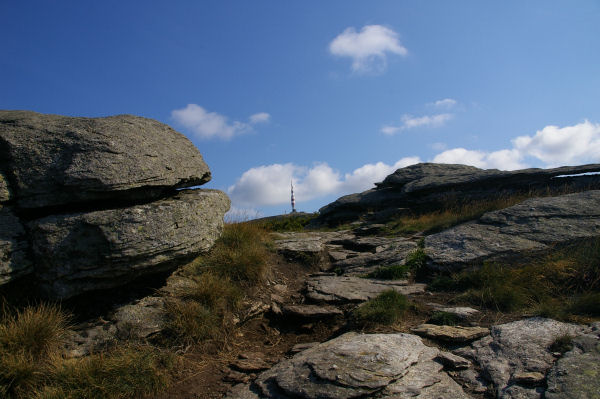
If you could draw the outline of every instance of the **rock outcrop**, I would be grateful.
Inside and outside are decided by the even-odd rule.
[[[458,205],[476,200],[496,200],[503,196],[533,192],[548,193],[562,193],[576,190],[600,188],[600,175],[586,175],[557,178],[566,175],[579,175],[590,172],[600,172],[600,164],[596,164],[550,169],[529,169],[513,171],[483,170],[472,166],[443,164],[421,163],[396,170],[375,188],[363,192],[342,197],[320,209],[318,218],[313,221],[313,225],[334,225],[363,218],[374,220],[388,219],[392,216],[436,210],[452,204]]]
[[[526,253],[530,256],[546,251],[557,245],[564,245],[576,241],[600,237],[600,190],[594,190],[554,197],[532,198],[511,207],[485,214],[479,220],[463,224],[425,238],[425,251],[429,258],[429,267],[441,270],[459,270],[469,265],[482,263],[487,260],[512,260]]]
[[[327,398],[334,399],[367,397],[390,398],[412,397],[422,399],[444,398],[449,399],[466,399],[470,397],[443,370],[443,365],[435,360],[440,353],[438,349],[425,346],[419,337],[408,334],[367,334],[347,333],[337,338],[311,347],[280,363],[260,374],[253,384],[236,386],[227,397],[232,399],[249,398]]]
[[[219,235],[223,225],[223,215],[229,208],[229,200],[224,193],[214,190],[177,190],[203,184],[210,180],[210,172],[201,155],[189,140],[168,126],[154,120],[128,115],[99,118],[78,118],[21,111],[0,111],[0,286],[27,275],[49,298],[64,299],[89,291],[122,285],[140,276],[172,269],[178,261],[208,250]]]

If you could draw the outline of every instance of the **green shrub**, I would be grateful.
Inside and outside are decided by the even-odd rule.
[[[361,305],[352,312],[353,320],[360,325],[366,325],[377,324],[390,325],[395,323],[402,318],[409,307],[409,302],[405,296],[393,290],[388,290],[383,292],[371,300]]]
[[[367,278],[381,279],[386,280],[396,280],[406,278],[409,272],[409,267],[406,265],[392,265],[390,266],[380,267],[366,275]]]
[[[454,326],[460,323],[460,319],[458,316],[452,313],[441,311],[435,311],[432,315],[428,322],[432,324],[441,325],[445,325]]]

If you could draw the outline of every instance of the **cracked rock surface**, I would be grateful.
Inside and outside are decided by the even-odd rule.
[[[419,337],[408,334],[360,334],[351,332],[303,351],[260,374],[252,385],[238,385],[226,398],[238,398],[325,398],[334,399],[368,397],[393,398],[413,397],[422,399],[445,398],[470,398],[459,385],[455,382],[442,370],[443,366],[434,360],[440,350],[425,346]]]

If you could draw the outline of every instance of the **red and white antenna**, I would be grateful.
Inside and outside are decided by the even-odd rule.
[[[292,213],[294,213],[296,212],[295,205],[295,199],[294,194],[293,181],[291,181],[291,199]]]

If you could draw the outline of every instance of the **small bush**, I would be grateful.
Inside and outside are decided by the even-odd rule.
[[[556,338],[550,345],[548,349],[551,352],[558,352],[563,354],[573,349],[573,337],[567,335],[563,335]]]
[[[361,305],[353,311],[353,318],[356,323],[360,325],[366,325],[377,324],[390,325],[395,323],[402,318],[409,307],[409,303],[406,297],[393,290],[388,290],[383,292],[373,299]]]
[[[396,280],[406,278],[409,272],[409,267],[406,265],[392,265],[390,266],[380,267],[366,275],[367,278],[381,279],[386,280]]]
[[[441,325],[445,325],[454,326],[460,323],[460,319],[458,316],[452,313],[441,311],[435,311],[432,315],[428,322],[432,324]]]
[[[166,330],[178,341],[188,344],[196,343],[211,339],[217,339],[221,337],[223,333],[223,314],[217,310],[208,307],[198,302],[191,300],[173,300],[166,303],[169,316],[169,320]]]

